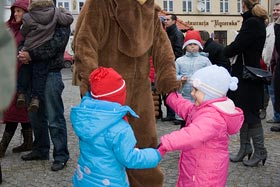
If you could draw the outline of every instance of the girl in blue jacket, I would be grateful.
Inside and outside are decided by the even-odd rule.
[[[124,106],[126,97],[126,87],[125,82],[119,74],[111,68],[100,67],[91,73],[89,80],[91,85],[91,93],[84,96],[80,104],[72,108],[70,116],[73,127],[76,134],[79,138],[80,155],[78,160],[78,164],[73,177],[73,183],[75,187],[81,186],[82,187],[88,186],[101,187],[107,186],[120,187],[130,187],[126,172],[126,168],[135,169],[154,168],[159,164],[161,157],[157,149],[149,148],[141,149],[135,148],[136,140],[132,129],[125,116],[128,112],[133,116],[138,118],[138,115],[128,106]]]

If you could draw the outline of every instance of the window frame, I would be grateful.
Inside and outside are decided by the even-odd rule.
[[[229,13],[229,0],[220,0],[220,12],[223,13]]]
[[[68,10],[68,11],[72,11],[72,9],[71,2],[68,0],[57,0],[56,3],[56,7],[60,7],[61,5],[58,4],[62,4],[63,6],[62,7]],[[69,6],[70,7],[66,7],[65,4],[68,4]]]
[[[163,10],[167,12],[173,12],[174,10],[174,0],[163,0]]]
[[[186,13],[187,12],[192,12],[193,10],[193,0],[182,0],[182,12]]]

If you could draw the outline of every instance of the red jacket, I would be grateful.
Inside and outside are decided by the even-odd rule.
[[[29,122],[27,110],[27,108],[17,108],[16,105],[16,98],[17,100],[16,93],[10,105],[6,111],[4,112],[3,121],[6,122],[22,122],[24,123]],[[8,27],[10,28],[14,35],[14,36],[18,46],[23,39],[23,38],[19,31],[22,24],[23,23],[16,23],[14,17],[14,8],[17,7],[21,8],[26,11],[27,11],[29,2],[29,0],[16,0],[16,2],[12,5],[11,10],[11,16],[7,23]],[[21,64],[22,63],[18,62],[18,71],[19,69]]]
[[[155,79],[155,71],[153,63],[152,56],[151,56],[149,60],[150,62],[150,75],[149,76],[152,83],[154,83]]]

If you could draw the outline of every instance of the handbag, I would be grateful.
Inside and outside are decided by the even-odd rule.
[[[243,68],[242,79],[252,80],[256,81],[260,81],[265,84],[270,85],[271,83],[272,77],[272,73],[268,71],[258,68],[247,66],[246,66],[244,62],[244,57],[242,53]]]

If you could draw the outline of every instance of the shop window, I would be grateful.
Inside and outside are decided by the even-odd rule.
[[[214,37],[213,39],[217,42],[224,46],[224,48],[227,44],[227,31],[214,31]]]

